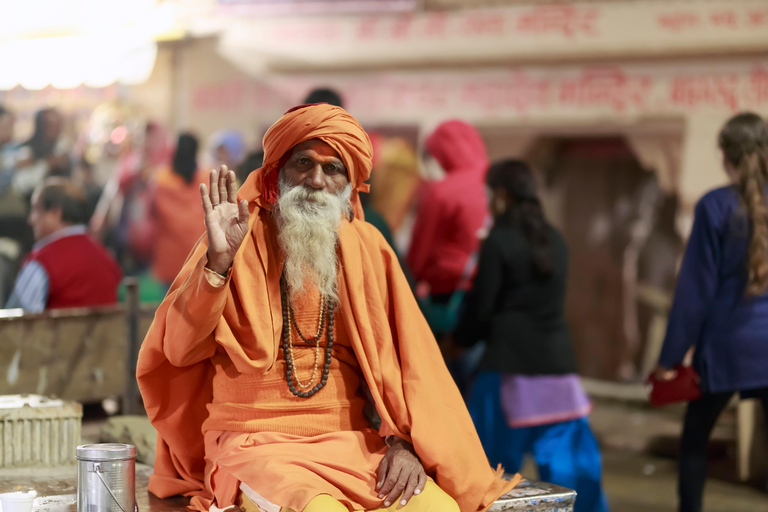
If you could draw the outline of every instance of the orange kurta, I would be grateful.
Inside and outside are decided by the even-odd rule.
[[[362,393],[363,376],[343,324],[337,311],[333,354],[328,381],[322,391],[307,399],[299,398],[291,393],[286,383],[284,354],[280,346],[275,347],[278,353],[274,366],[266,373],[240,372],[224,350],[217,351],[211,359],[214,369],[212,402],[208,406],[209,415],[203,426],[203,431],[215,430],[241,432],[274,432],[304,436],[312,436],[341,431],[359,430],[370,426],[364,415],[366,400]],[[316,332],[319,313],[319,291],[313,290],[300,298],[295,309],[298,326],[304,334]],[[315,360],[315,348],[300,341],[297,333],[293,330],[295,368],[303,384],[307,384],[312,374]],[[324,360],[327,340],[324,334],[320,342],[319,366],[313,385],[319,382]],[[244,408],[248,408],[247,415],[242,414]]]
[[[316,137],[332,146],[346,165],[352,185],[355,218],[339,227],[339,248],[341,264],[340,301],[341,320],[382,422],[378,437],[394,434],[412,443],[426,471],[444,491],[456,500],[462,512],[483,511],[519,480],[507,482],[488,463],[470,417],[393,252],[376,229],[363,221],[358,193],[368,190],[364,183],[370,175],[370,142],[359,124],[341,108],[321,104],[289,112],[269,130],[265,138],[265,167],[251,174],[238,195],[249,202],[250,230],[236,256],[227,281],[223,287],[213,287],[204,276],[207,247],[205,237],[196,246],[157,312],[139,356],[137,376],[147,412],[158,432],[155,467],[148,489],[161,498],[181,493],[198,497],[197,504],[214,498],[203,482],[206,471],[203,425],[208,415],[207,405],[213,403],[214,355],[224,351],[238,373],[267,374],[277,366],[282,319],[279,283],[282,270],[271,213],[275,182],[281,159],[297,144]],[[372,465],[364,450],[357,452],[366,462],[352,465],[346,456],[334,466],[333,447],[354,451],[344,431],[307,438],[329,447],[329,464],[310,467],[318,479],[335,484],[337,473],[364,474]],[[287,443],[284,464],[302,466],[307,461],[301,450]],[[352,487],[341,490],[345,497],[356,499]],[[242,421],[249,421],[251,410],[243,409]],[[255,489],[268,497],[271,490]]]

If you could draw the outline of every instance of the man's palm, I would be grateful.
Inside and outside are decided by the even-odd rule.
[[[209,246],[213,252],[236,252],[243,240],[248,230],[247,218],[245,222],[240,222],[239,217],[239,208],[237,204],[227,202],[221,204],[217,207],[207,216],[206,223],[208,227]]]
[[[248,231],[248,223],[249,215],[247,201],[243,200],[238,204],[236,198],[235,173],[227,170],[226,166],[222,166],[220,170],[212,170],[210,174],[210,190],[205,184],[201,184],[200,189],[205,215],[205,222],[209,244],[208,255],[208,267],[215,271],[224,274],[232,264],[236,253],[243,241]]]

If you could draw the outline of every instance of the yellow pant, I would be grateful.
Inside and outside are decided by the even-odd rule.
[[[414,495],[405,507],[400,506],[398,501],[386,508],[382,507],[375,509],[376,512],[459,512],[458,506],[454,500],[437,486],[434,482],[428,481],[422,492],[418,495]],[[335,499],[328,495],[318,495],[306,506],[302,512],[348,512],[347,508]],[[239,507],[246,512],[259,511],[258,507],[242,495],[242,502]],[[296,512],[290,509],[282,508],[280,512]]]

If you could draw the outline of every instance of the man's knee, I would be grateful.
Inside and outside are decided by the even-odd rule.
[[[428,481],[421,494],[412,498],[408,505],[401,511],[406,512],[461,512],[456,501],[432,481]]]
[[[428,481],[421,494],[413,496],[407,506],[402,508],[398,504],[393,504],[391,508],[383,509],[387,511],[396,509],[403,512],[461,512],[455,500],[437,486],[434,482]],[[312,499],[302,512],[347,512],[347,509],[340,502],[328,495],[320,495]]]
[[[337,500],[329,495],[321,494],[312,499],[307,505],[302,512],[348,512],[348,509]]]

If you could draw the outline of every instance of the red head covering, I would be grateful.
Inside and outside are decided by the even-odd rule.
[[[425,140],[425,148],[440,164],[443,169],[449,174],[461,172],[469,172],[484,179],[489,164],[485,144],[481,136],[475,127],[468,123],[460,120],[450,120],[440,124]]]

